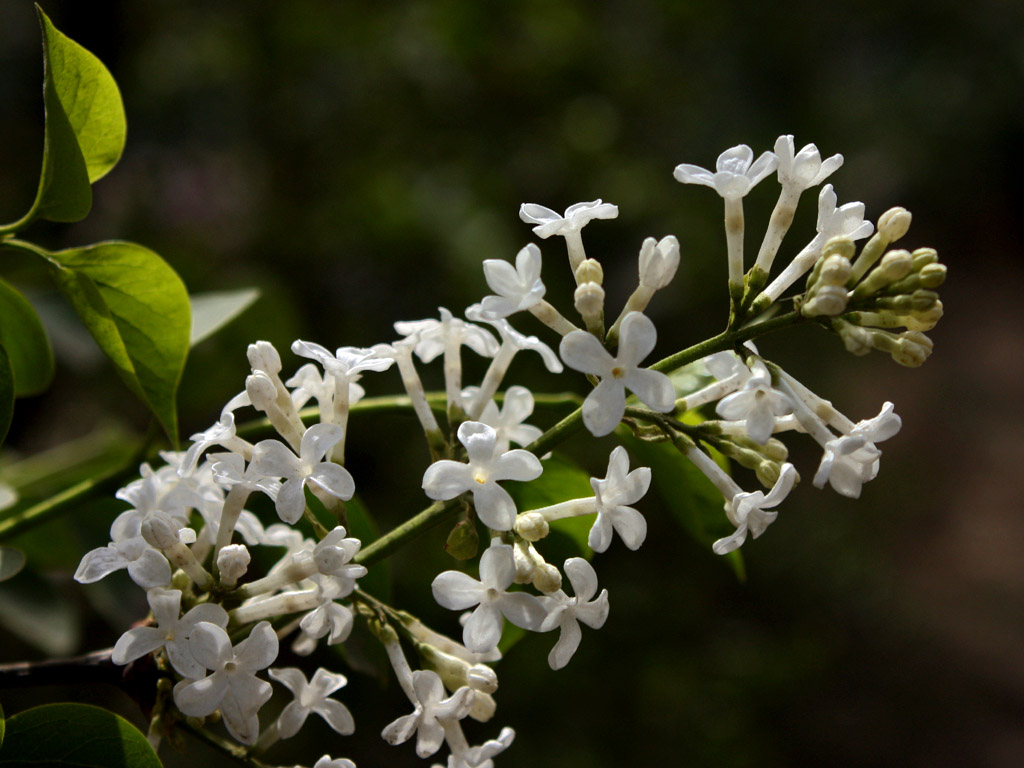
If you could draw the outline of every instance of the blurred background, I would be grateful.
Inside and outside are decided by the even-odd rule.
[[[49,1],[42,4],[58,28],[102,58],[121,86],[128,117],[128,144],[120,165],[96,186],[92,215],[74,226],[38,225],[26,234],[52,249],[116,237],[137,240],[165,256],[193,292],[258,286],[260,303],[192,354],[179,394],[183,435],[208,427],[248,374],[244,345],[259,337],[286,349],[293,338],[360,347],[393,338],[392,321],[435,316],[439,304],[457,311],[485,295],[480,260],[512,257],[533,236],[516,214],[522,201],[556,208],[599,197],[620,206],[620,218],[587,227],[588,254],[603,261],[612,308],[632,290],[638,246],[645,236],[678,235],[684,260],[674,285],[652,304],[661,354],[701,340],[723,328],[726,309],[721,200],[710,190],[676,184],[670,172],[681,161],[710,167],[725,148],[747,142],[759,154],[784,132],[847,160],[832,180],[841,202],[864,201],[870,219],[896,204],[914,212],[906,247],[935,246],[951,274],[941,294],[948,315],[932,334],[936,353],[920,370],[903,369],[881,354],[854,359],[836,339],[813,327],[764,341],[760,349],[856,420],[873,416],[890,399],[904,419],[903,432],[885,444],[882,471],[857,503],[802,484],[767,535],[745,547],[745,583],[677,527],[652,497],[642,504],[654,534],[637,554],[615,545],[598,566],[613,609],[604,630],[586,633],[569,668],[553,674],[544,662],[553,636],[528,637],[500,664],[499,715],[473,738],[493,736],[506,723],[518,729],[516,743],[498,764],[562,768],[622,765],[747,766],[1024,766],[1024,506],[1021,384],[1024,374],[1018,277],[1024,107],[1024,5],[993,0],[744,3],[703,0],[330,2]],[[146,610],[143,596],[122,574],[85,589],[69,580],[83,551],[103,545],[118,503],[108,499],[23,537],[34,566],[0,593],[0,662],[76,653],[109,645]],[[147,418],[52,294],[36,266],[5,254],[0,270],[44,308],[57,350],[58,377],[47,395],[19,402],[6,451],[26,456],[76,437],[141,433]],[[0,0],[0,220],[13,221],[28,208],[36,189],[42,138],[40,43],[32,2]],[[354,422],[350,439],[360,487],[387,486],[373,504],[383,529],[420,508],[419,473],[427,457],[406,422]],[[323,728],[277,760],[312,762],[326,750],[371,765],[420,765],[410,745],[385,749],[376,734],[406,708],[395,688],[348,669],[350,684],[339,696],[356,714],[357,736],[336,740]],[[395,557],[394,597],[454,632],[453,618],[429,604],[428,581],[444,564],[442,536],[424,539],[425,556]],[[778,189],[767,181],[747,199],[748,252],[758,244]],[[569,312],[568,270],[560,271],[562,244],[544,243],[549,300]],[[7,715],[41,700],[99,700],[95,690],[4,692]],[[784,258],[810,238],[816,210],[809,194],[781,253]],[[206,746],[191,742],[168,765],[216,759]],[[819,453],[805,444],[791,449],[806,478]],[[374,391],[398,391],[393,377],[373,381]],[[539,411],[534,423],[548,426],[558,415]],[[114,704],[141,723],[129,699]]]

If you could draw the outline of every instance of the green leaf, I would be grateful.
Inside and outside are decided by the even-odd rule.
[[[39,393],[48,387],[53,377],[54,365],[52,349],[46,332],[34,308],[20,292],[4,281],[0,279],[0,343],[6,350],[13,376],[15,396],[20,397]]]
[[[256,287],[237,290],[196,294],[190,296],[192,319],[190,346],[194,346],[204,340],[243,312],[259,298],[260,292]]]
[[[89,183],[93,183],[107,174],[118,162],[122,154],[126,138],[126,119],[120,92],[114,79],[103,63],[94,55],[56,29],[45,14],[37,7],[43,32],[46,62],[57,96],[70,124],[86,166]]]
[[[528,483],[509,484],[509,490],[516,502],[518,511],[523,512],[578,498],[593,497],[593,490],[590,484],[591,475],[563,455],[555,454],[542,461],[543,473],[539,478]],[[552,531],[568,538],[573,544],[574,554],[582,554],[589,559],[593,553],[588,544],[589,533],[594,521],[593,514],[553,521],[549,524]]]
[[[677,521],[699,544],[710,552],[712,544],[718,539],[732,534],[735,530],[724,514],[722,495],[699,469],[683,456],[671,442],[649,442],[636,439],[623,427],[616,429],[616,436],[636,459],[636,466],[649,466],[652,471],[652,485]],[[737,550],[724,557],[739,579],[744,579],[744,568],[741,553]]]
[[[1,704],[0,706],[0,746],[1,748],[3,743],[5,732],[5,719],[3,709]]]
[[[20,550],[12,547],[0,546],[0,581],[10,579],[23,569],[26,563],[26,558],[24,553]]]
[[[41,705],[8,718],[5,741],[0,756],[0,766],[32,766],[36,768],[57,768],[71,766],[75,768],[160,768],[161,762],[143,734],[124,718],[96,706],[72,703]]]
[[[12,372],[7,354],[2,344],[0,344],[0,444],[1,446],[8,431],[13,413],[14,395],[14,384]]]
[[[174,445],[177,441],[177,418],[175,396],[187,355],[191,324],[189,300],[185,286],[171,267],[153,251],[132,242],[109,241],[50,254],[55,280],[103,351],[112,361],[122,379],[150,407]]]

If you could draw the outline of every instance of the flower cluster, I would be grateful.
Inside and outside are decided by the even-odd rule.
[[[563,215],[541,205],[524,204],[519,214],[540,238],[564,237],[576,287],[571,301],[579,326],[545,299],[541,249],[529,243],[512,262],[485,260],[483,277],[492,292],[459,316],[441,307],[438,317],[395,323],[397,339],[367,347],[329,348],[299,340],[290,349],[305,362],[286,378],[281,357],[269,342],[256,342],[247,350],[252,373],[212,427],[195,435],[187,452],[162,454],[163,467],[142,466],[141,477],[117,493],[131,507],[112,522],[110,544],[85,554],[75,578],[88,584],[122,568],[147,594],[152,618],[121,636],[111,656],[120,665],[154,653],[178,713],[200,719],[218,712],[231,736],[261,754],[296,734],[313,712],[343,736],[356,728],[352,713],[332,695],[347,683],[343,675],[320,668],[309,678],[297,667],[275,667],[282,639],[301,657],[322,644],[344,643],[358,620],[380,641],[412,710],[382,728],[382,737],[393,745],[415,740],[415,753],[427,759],[447,746],[449,768],[484,768],[514,740],[511,727],[480,745],[469,744],[460,722],[467,717],[486,723],[495,714],[499,649],[506,621],[531,632],[559,631],[547,658],[552,670],[566,666],[582,641],[581,624],[598,630],[609,618],[609,592],[599,589],[593,556],[608,550],[617,536],[629,551],[642,547],[649,523],[635,507],[653,484],[649,467],[631,467],[630,439],[658,443],[689,458],[721,492],[728,533],[713,544],[715,553],[726,554],[763,533],[800,477],[780,436],[793,431],[811,436],[823,450],[812,484],[855,498],[879,470],[879,443],[897,434],[901,421],[887,402],[875,418],[853,422],[756,349],[763,316],[806,273],[807,286],[783,321],[818,324],[838,334],[854,354],[881,348],[902,364],[919,365],[932,347],[922,332],[933,327],[943,309],[934,291],[946,274],[932,250],[885,251],[906,232],[910,217],[902,208],[885,213],[875,233],[860,202],[840,205],[831,184],[819,192],[817,231],[773,280],[770,274],[802,192],[824,182],[843,162],[839,155],[822,160],[814,144],[797,151],[790,135],[757,158],[746,145],[726,150],[713,171],[687,164],[675,168],[678,181],[711,186],[725,201],[730,322],[725,334],[647,365],[657,343],[657,329],[645,312],[657,293],[671,286],[680,261],[680,242],[673,236],[644,239],[637,258],[637,284],[614,321],[606,327],[604,269],[584,248],[582,230],[591,220],[616,218],[618,207],[599,200],[570,206]],[[360,481],[345,465],[349,417],[370,403],[362,377],[397,369],[405,395],[379,397],[415,417],[426,439],[422,480],[409,494],[430,506],[375,542],[350,536],[347,513]],[[474,558],[481,528],[488,543],[475,569],[454,568],[435,575],[430,587],[437,604],[463,615],[459,642],[358,587],[369,567],[432,524],[455,521],[448,549],[460,561]],[[590,494],[523,509],[513,483],[545,482],[545,454],[583,427],[595,438],[614,438],[603,477],[589,477]],[[537,400],[528,388],[505,381],[518,353],[535,352],[553,376],[568,368],[585,375],[593,386],[578,408],[545,432],[529,423]],[[774,173],[782,189],[755,262],[745,273],[743,197]],[[543,556],[544,538],[570,518],[587,518],[587,546],[558,565]],[[272,679],[293,697],[274,722],[261,729],[258,712],[273,694]],[[529,314],[558,337],[557,350],[511,325]],[[467,386],[461,362],[465,348],[489,361],[480,381]],[[437,361],[443,367],[444,393],[427,393],[419,368]],[[746,491],[726,468],[726,459],[752,471],[764,490]],[[269,523],[245,507],[261,495],[278,518]],[[250,408],[265,425],[241,429],[236,418]],[[351,761],[323,756],[316,766],[352,766]],[[669,378],[685,365],[692,376]],[[853,242],[870,237],[858,256]]]

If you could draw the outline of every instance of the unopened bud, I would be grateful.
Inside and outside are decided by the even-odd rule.
[[[848,293],[845,287],[840,285],[820,285],[811,298],[801,305],[800,311],[805,317],[824,316],[836,316],[845,311],[848,301]]]
[[[574,304],[577,311],[585,318],[600,316],[603,312],[605,293],[604,289],[596,282],[591,281],[581,283],[574,292]]]
[[[532,584],[539,591],[546,594],[556,591],[561,588],[562,583],[561,574],[556,567],[548,563],[539,564],[535,569]]]
[[[832,254],[824,258],[821,270],[819,280],[826,285],[837,286],[844,285],[848,279],[851,271],[851,265],[848,256],[837,254]]]
[[[912,216],[910,212],[901,207],[894,207],[884,212],[878,219],[878,232],[890,242],[893,242],[903,237],[907,232],[911,223]]]
[[[833,255],[837,255],[843,257],[848,260],[852,259],[856,249],[855,245],[852,239],[840,236],[831,238],[824,246],[822,250],[822,256],[826,258]]]
[[[924,363],[932,352],[933,344],[930,339],[921,332],[913,331],[908,331],[900,335],[896,348],[891,353],[892,359],[899,364],[909,367],[918,367]]]
[[[539,541],[547,536],[550,530],[549,524],[542,514],[535,512],[528,512],[517,515],[514,527],[516,533],[525,540],[531,542]]]
[[[913,253],[913,266],[914,270],[920,270],[929,264],[933,264],[938,262],[938,252],[931,248],[918,248]]]
[[[224,547],[218,552],[217,565],[222,582],[227,586],[233,586],[246,572],[251,559],[250,553],[243,544],[233,544]]]
[[[258,341],[248,346],[247,355],[250,365],[254,371],[262,371],[272,375],[278,374],[282,369],[282,364],[280,356],[276,349],[269,341]]]
[[[911,254],[905,250],[894,250],[886,253],[882,258],[877,267],[873,270],[872,275],[878,273],[879,279],[890,283],[901,279],[910,273],[913,267],[913,260]]]
[[[781,469],[778,463],[770,461],[762,461],[755,470],[755,474],[759,482],[764,486],[770,488],[776,483],[781,473]]]
[[[473,664],[467,671],[466,684],[471,688],[485,694],[493,694],[498,688],[498,679],[494,670],[487,666],[482,664]]]
[[[932,289],[939,287],[944,283],[946,277],[947,269],[945,265],[936,263],[931,263],[922,267],[919,273],[920,283],[922,287]]]
[[[260,372],[256,372],[246,378],[246,391],[253,406],[260,411],[265,411],[274,403],[277,393],[275,385],[267,374]]]
[[[162,513],[155,513],[147,516],[142,522],[140,528],[140,533],[143,539],[154,548],[161,550],[168,549],[180,543],[181,539],[179,532],[181,528],[168,516]]]
[[[603,269],[600,263],[594,259],[584,259],[577,268],[575,272],[575,276],[578,284],[582,284],[592,282],[600,286],[603,282]]]

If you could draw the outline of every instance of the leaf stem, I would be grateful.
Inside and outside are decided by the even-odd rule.
[[[761,322],[748,325],[735,330],[727,330],[705,341],[669,356],[650,366],[651,370],[664,372],[674,370],[714,353],[732,348],[746,341],[789,326],[795,325],[805,320],[796,310]]]

